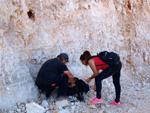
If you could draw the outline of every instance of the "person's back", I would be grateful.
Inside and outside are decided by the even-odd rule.
[[[41,68],[38,74],[36,81],[36,85],[50,85],[54,80],[55,79],[56,79],[60,76],[58,75],[64,74],[62,73],[66,70],[68,70],[67,66],[62,62],[56,58],[52,58],[54,59],[51,59],[45,62]]]

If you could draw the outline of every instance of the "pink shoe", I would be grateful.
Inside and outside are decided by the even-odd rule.
[[[111,102],[111,104],[120,105],[120,102],[115,102],[115,100]]]
[[[91,103],[99,103],[103,100],[101,98],[99,99],[96,97],[89,102]]]

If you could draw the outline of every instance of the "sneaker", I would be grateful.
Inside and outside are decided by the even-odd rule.
[[[96,97],[89,102],[91,103],[98,103],[102,102],[102,98],[99,99]]]
[[[111,104],[120,105],[120,102],[115,102],[115,100],[111,102]]]

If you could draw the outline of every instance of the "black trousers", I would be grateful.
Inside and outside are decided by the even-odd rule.
[[[115,101],[118,102],[120,101],[121,88],[120,83],[120,74],[122,66],[121,61],[119,64],[114,66],[115,65],[111,66],[110,66],[104,70],[95,77],[96,87],[97,93],[96,97],[100,99],[101,97],[101,95],[102,83],[101,83],[103,79],[107,78],[108,77],[112,76],[113,80],[113,83],[115,87],[116,98]]]
[[[61,76],[57,78],[59,79],[55,79],[54,83],[56,84],[52,85],[54,84],[46,85],[37,85],[39,89],[46,92],[46,96],[49,97],[52,92],[54,91],[57,86],[59,87],[57,95],[57,97],[62,96],[66,96],[67,88],[68,80],[68,76],[66,75],[59,75]]]

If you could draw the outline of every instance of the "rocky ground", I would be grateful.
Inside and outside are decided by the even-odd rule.
[[[149,108],[150,100],[150,83],[142,82],[143,83],[132,81],[133,80],[125,81],[121,80],[122,86],[121,104],[120,106],[112,105],[110,103],[114,98],[114,88],[110,78],[107,78],[109,79],[103,81],[103,87],[102,94],[103,102],[101,103],[95,104],[91,104],[87,103],[95,96],[95,93],[91,85],[90,87],[90,91],[86,94],[84,95],[85,99],[85,101],[83,102],[78,101],[75,96],[69,96],[66,100],[62,100],[60,101],[56,100],[56,92],[58,91],[53,92],[51,96],[48,98],[47,99],[43,93],[42,93],[39,98],[39,100],[29,100],[28,103],[18,103],[10,108],[8,109],[2,109],[1,108],[0,113],[47,113],[95,113],[149,113],[150,111],[150,106]]]

